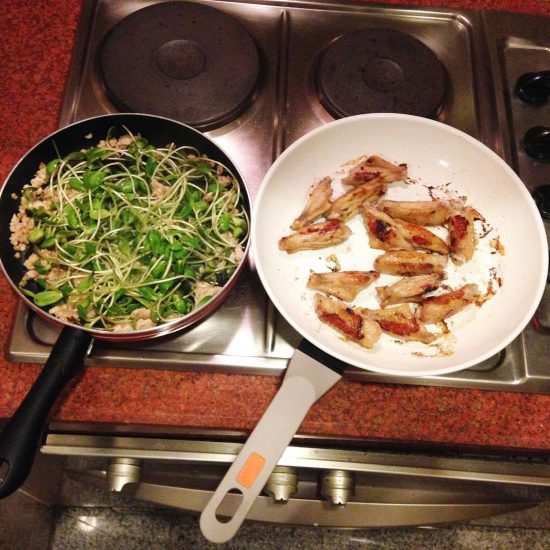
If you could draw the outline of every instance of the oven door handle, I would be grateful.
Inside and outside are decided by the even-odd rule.
[[[529,508],[536,506],[538,502],[513,500],[510,496],[508,501],[471,503],[472,494],[468,494],[468,502],[460,502],[458,496],[456,502],[431,504],[398,502],[383,503],[375,502],[349,502],[344,506],[334,505],[327,501],[314,499],[293,498],[283,504],[275,502],[272,497],[261,495],[256,499],[247,515],[248,520],[282,524],[303,525],[342,528],[417,526],[472,520]],[[145,501],[191,512],[201,512],[212,497],[213,491],[192,488],[178,487],[142,482],[125,486],[133,497]],[[221,516],[232,517],[240,502],[240,494],[228,494],[216,512]]]

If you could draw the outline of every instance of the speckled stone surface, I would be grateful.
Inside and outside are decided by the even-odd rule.
[[[218,548],[225,550],[305,550],[323,549],[334,550],[365,548],[375,548],[383,550],[399,550],[406,548],[461,550],[506,550],[519,549],[542,550],[550,546],[550,532],[546,530],[524,528],[504,529],[483,526],[461,525],[451,527],[382,529],[338,530],[274,525],[245,522],[234,539],[224,545],[214,545],[205,540],[200,532],[197,517],[175,512],[128,509],[86,508],[61,508],[57,519],[51,549],[56,550],[83,548],[90,550],[109,550],[114,548],[190,550],[211,550]]]
[[[300,429],[302,433],[363,439],[372,442],[397,444],[401,446],[451,447],[543,452],[550,450],[550,396],[407,386],[341,382],[314,406]],[[217,428],[246,431],[252,429],[276,392],[281,380],[273,377],[107,368],[88,368],[73,382],[56,405],[53,415],[55,421],[72,425],[118,425],[120,431],[136,429],[154,434],[168,427],[175,431],[191,428]],[[0,180],[4,179],[15,162],[34,142],[55,129],[80,8],[79,1],[54,2],[45,0],[3,0],[0,21],[0,161]],[[13,364],[4,359],[17,299],[6,280],[0,275],[0,342],[4,353],[0,361],[0,418],[11,415],[39,372],[39,366]],[[550,16],[550,3],[543,0],[421,1],[410,0],[409,4],[469,8],[497,8]]]

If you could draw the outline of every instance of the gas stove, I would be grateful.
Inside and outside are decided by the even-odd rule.
[[[204,131],[229,154],[242,171],[253,201],[267,168],[285,148],[312,129],[340,117],[365,112],[401,112],[434,118],[461,130],[484,142],[514,167],[531,192],[535,192],[542,212],[549,216],[550,163],[548,159],[550,100],[548,96],[550,59],[549,18],[499,12],[411,8],[353,2],[297,1],[223,1],[178,2],[86,0],[83,4],[59,125],[98,115],[123,111],[146,112],[174,118]],[[299,338],[270,304],[255,273],[252,260],[250,268],[222,307],[202,323],[168,337],[132,345],[96,342],[88,358],[88,365],[260,374],[282,374]],[[398,378],[350,368],[344,377],[355,380],[550,393],[549,344],[550,298],[548,289],[533,323],[505,350],[471,369],[449,375],[421,378]],[[59,331],[20,304],[9,347],[10,360],[29,363],[44,362]]]

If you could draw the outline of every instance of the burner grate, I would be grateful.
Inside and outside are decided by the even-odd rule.
[[[390,29],[363,29],[342,35],[330,44],[322,55],[317,72],[317,83],[321,102],[330,113],[337,117],[379,112],[405,113],[425,117],[436,117],[445,97],[446,79],[444,67],[435,54],[420,41],[408,34]]]
[[[99,63],[102,79],[107,95],[114,105],[125,111],[150,113],[175,119],[201,129],[218,127],[236,118],[249,104],[259,80],[260,64],[257,47],[246,28],[232,16],[210,6],[185,2],[167,2],[140,9],[116,24],[105,38],[99,53]]]

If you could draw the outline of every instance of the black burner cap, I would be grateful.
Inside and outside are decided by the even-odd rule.
[[[446,85],[445,70],[435,54],[421,42],[408,34],[396,30],[367,28],[341,35],[327,47],[320,60],[316,74],[320,100],[327,110],[337,117],[341,117],[374,112],[386,112],[403,113],[426,117],[435,117],[445,97]]]
[[[235,118],[247,107],[258,83],[260,63],[257,47],[247,29],[231,16],[215,8],[190,2],[163,2],[136,11],[117,23],[108,34],[101,47],[99,60],[101,75],[108,97],[116,107],[127,111],[148,113],[172,118],[201,129],[210,128],[224,124]]]

